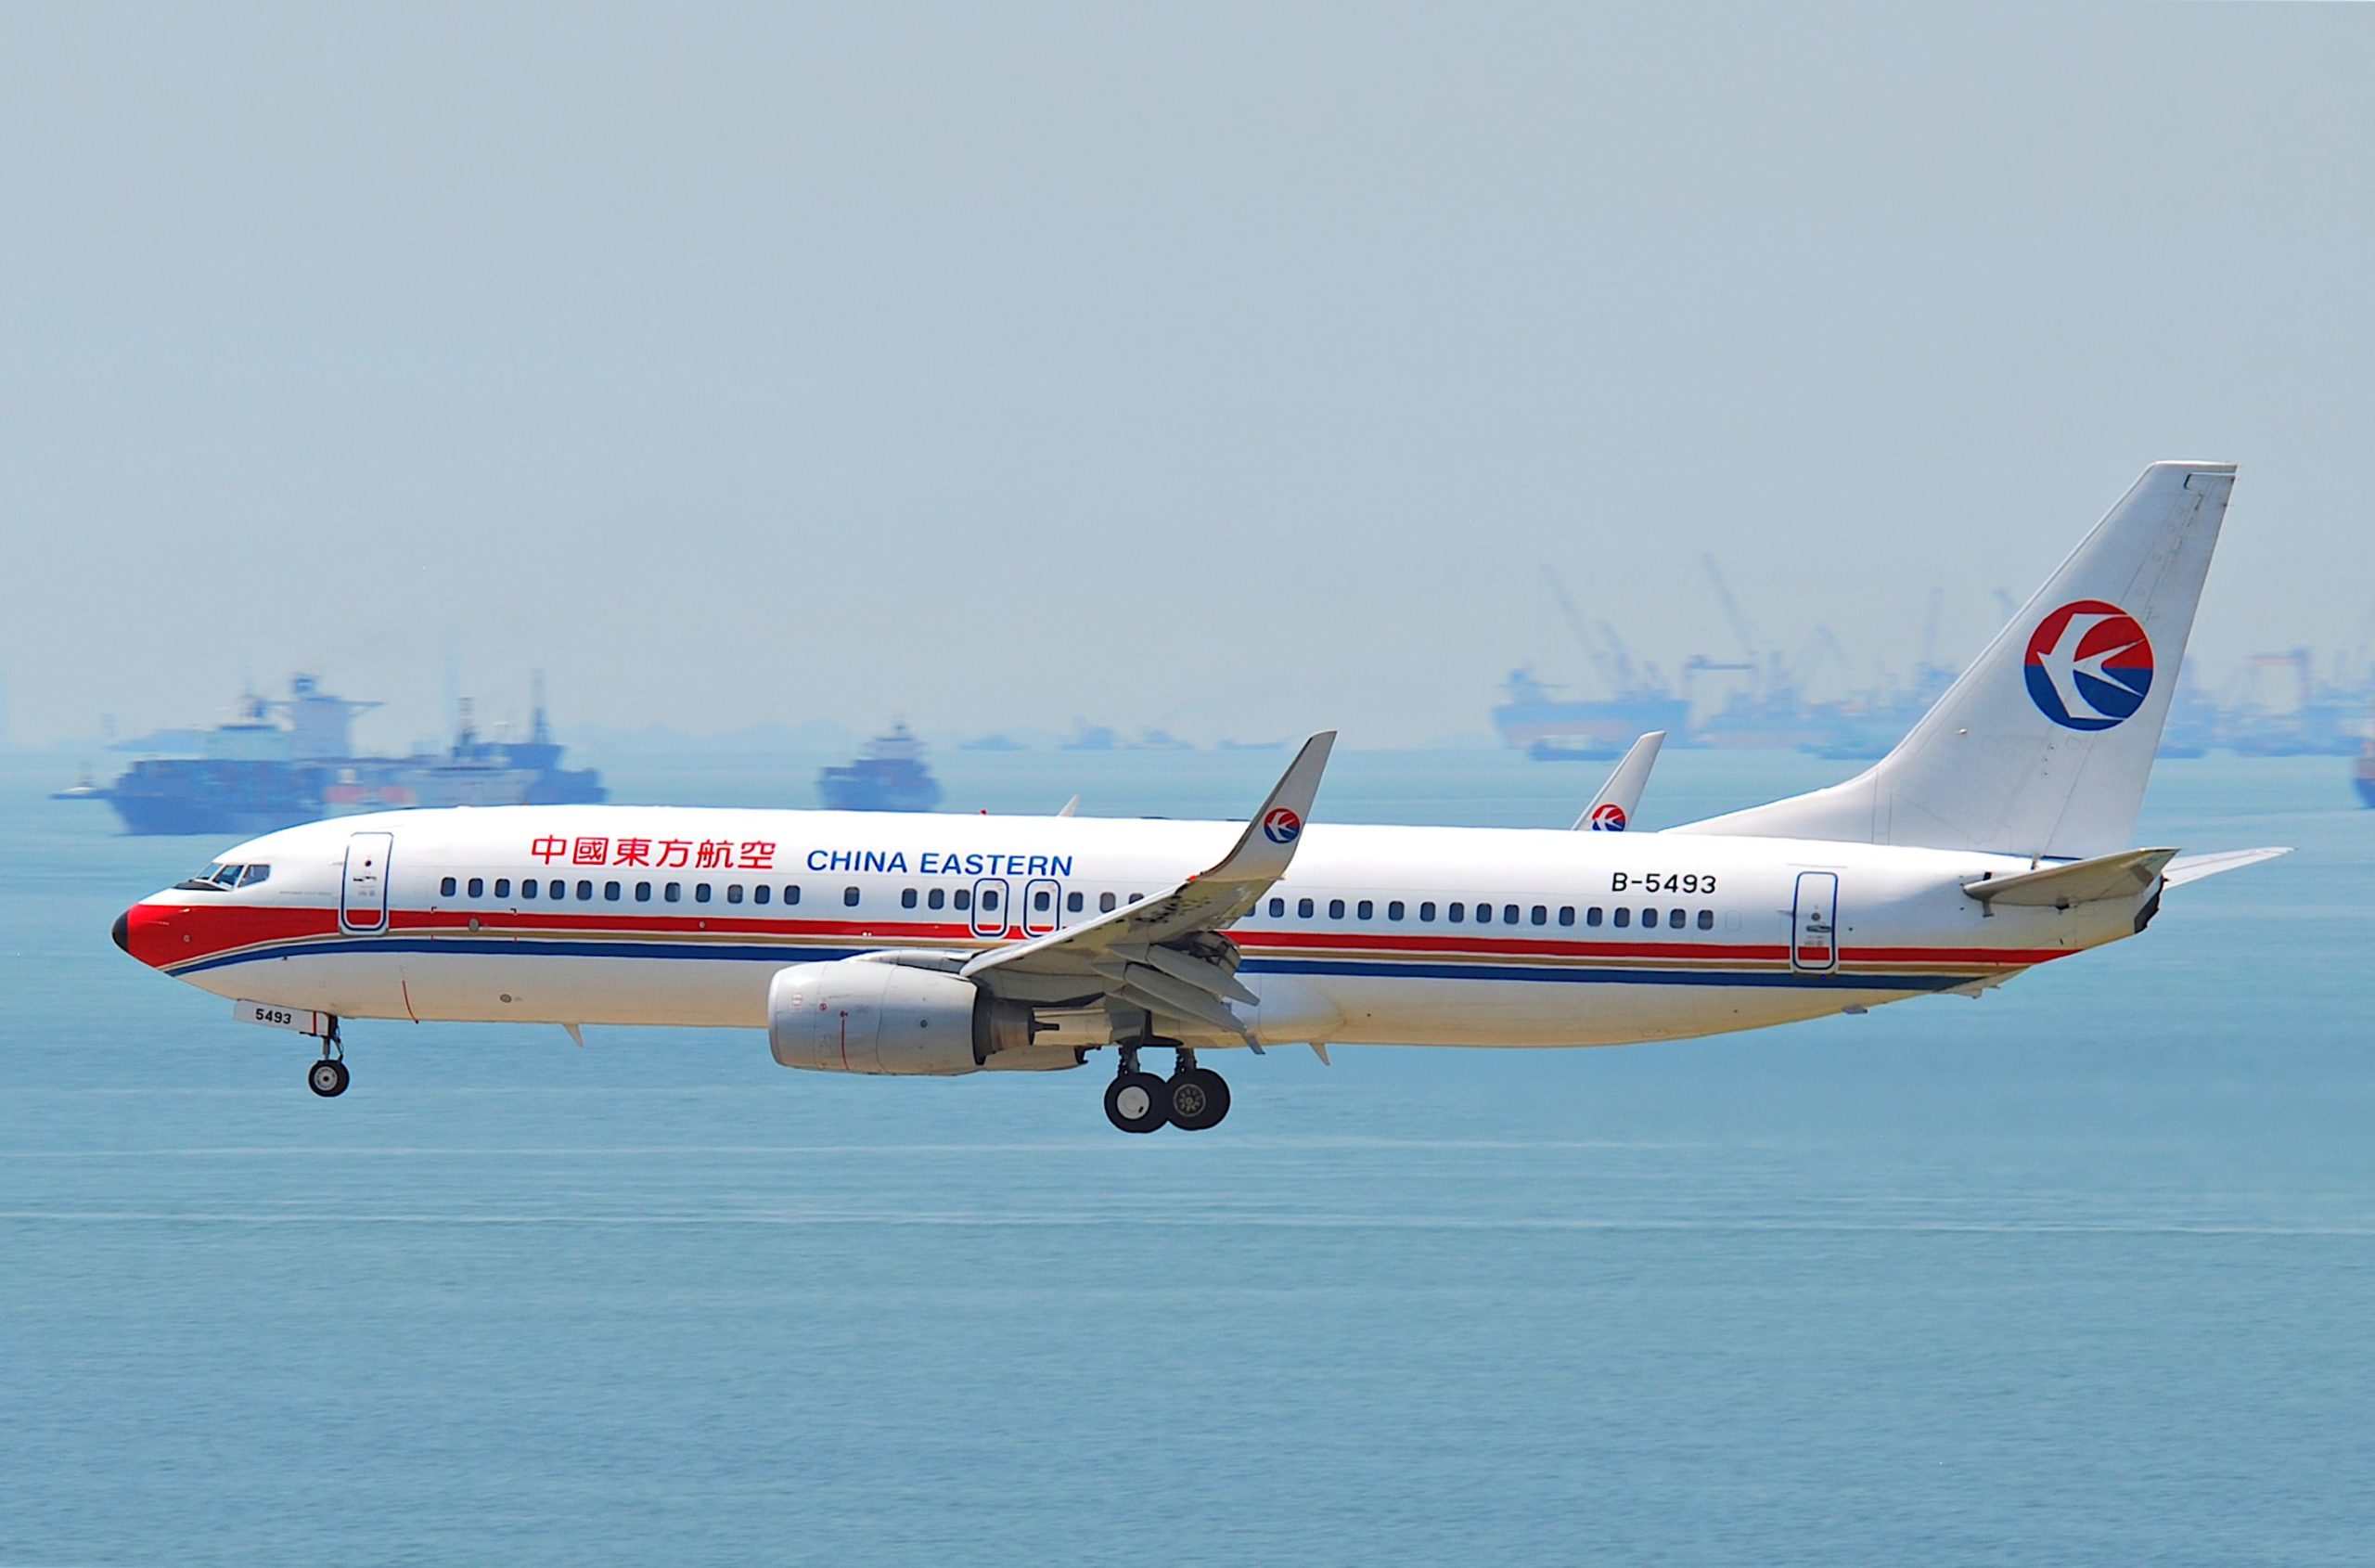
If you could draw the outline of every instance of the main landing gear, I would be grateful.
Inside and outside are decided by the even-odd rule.
[[[337,1017],[332,1016],[323,1039],[321,1058],[309,1067],[307,1080],[312,1092],[322,1098],[334,1098],[343,1093],[349,1086],[350,1073],[342,1059],[342,1047]]]
[[[1121,1047],[1120,1069],[1104,1095],[1105,1112],[1114,1126],[1126,1133],[1149,1134],[1167,1124],[1191,1132],[1216,1125],[1226,1116],[1231,1101],[1227,1085],[1218,1073],[1197,1066],[1193,1050],[1174,1042],[1146,1041]],[[1170,1045],[1176,1054],[1176,1070],[1167,1081],[1140,1068],[1137,1052],[1146,1045]]]

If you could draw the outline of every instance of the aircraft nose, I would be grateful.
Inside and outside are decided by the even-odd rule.
[[[118,915],[111,928],[111,935],[115,945],[128,955],[130,951],[129,932],[129,911]]]

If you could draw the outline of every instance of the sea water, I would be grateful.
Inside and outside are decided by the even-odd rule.
[[[2203,850],[2285,842],[2295,856],[2176,891],[2146,937],[2050,967],[1978,1000],[1936,997],[1765,1034],[1611,1050],[1228,1052],[1236,1108],[1214,1132],[1123,1137],[1098,1107],[1108,1068],[940,1082],[838,1079],[775,1068],[759,1033],[608,1030],[353,1023],[344,1099],[306,1093],[307,1040],[232,1022],[229,1004],[139,968],[107,938],[121,906],[210,859],[216,842],[120,837],[103,807],[45,800],[60,772],[12,762],[0,785],[0,1562],[781,1562],[826,1563],[2333,1562],[2375,1558],[2375,1068],[2369,1049],[2375,814],[2356,809],[2342,762],[2203,760],[2162,765],[2139,841]],[[1284,753],[949,753],[938,758],[953,808],[1230,816],[1251,810]],[[1330,770],[1319,819],[1564,826],[1601,772],[1489,753],[1347,754]],[[1803,758],[1675,752],[1663,759],[1640,815],[1655,826],[1811,786],[1843,770]],[[610,770],[622,799],[808,804],[815,758],[716,758]]]

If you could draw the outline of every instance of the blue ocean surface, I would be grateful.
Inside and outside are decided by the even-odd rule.
[[[2369,1054],[2375,831],[2337,760],[2163,763],[2140,840],[2197,849],[2292,843],[2295,856],[2178,890],[2144,938],[2051,967],[1978,1000],[1937,997],[1765,1034],[1599,1051],[1287,1050],[1226,1057],[1236,1109],[1213,1133],[1120,1136],[1097,1103],[1109,1069],[926,1082],[787,1073],[754,1033],[599,1030],[355,1023],[353,1090],[330,1102],[304,1091],[308,1041],[234,1022],[228,1004],[139,968],[107,940],[120,907],[209,859],[215,842],[120,837],[105,808],[43,799],[64,778],[18,759],[0,781],[0,1562],[1663,1563],[2317,1563],[2375,1559],[2375,1067]],[[1283,753],[950,754],[937,758],[952,808],[1232,816],[1251,809]],[[1601,772],[1502,753],[1342,754],[1317,817],[1563,827]],[[1683,752],[1662,760],[1641,815],[1653,827],[1828,781],[1841,764]],[[611,774],[621,799],[809,804],[815,759],[721,757]]]

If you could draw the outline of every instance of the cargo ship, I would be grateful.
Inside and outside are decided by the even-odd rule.
[[[1541,760],[1603,760],[1620,756],[1640,735],[1655,729],[1680,736],[1689,732],[1690,703],[1647,688],[1614,700],[1562,700],[1526,668],[1512,672],[1501,686],[1504,699],[1492,712],[1493,722],[1506,744]]]
[[[561,767],[562,747],[551,739],[539,680],[530,736],[525,741],[481,738],[464,701],[455,741],[446,752],[397,757],[356,755],[351,735],[353,716],[380,705],[330,695],[310,675],[299,675],[287,700],[247,694],[233,720],[199,734],[196,756],[143,758],[103,791],[131,834],[250,835],[332,816],[391,809],[466,805],[594,803],[609,798],[597,771]]]
[[[866,811],[931,811],[943,800],[943,790],[922,761],[922,745],[903,723],[867,743],[857,762],[826,766],[819,774],[818,787],[825,804],[828,809]]]

